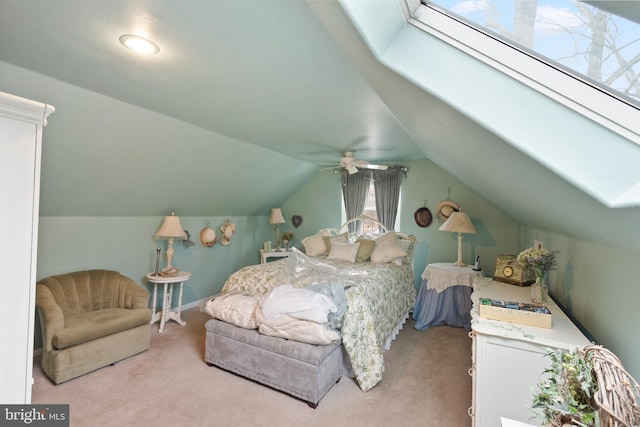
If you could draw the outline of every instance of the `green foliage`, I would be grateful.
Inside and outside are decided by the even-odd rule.
[[[541,277],[548,271],[556,269],[558,264],[558,257],[559,251],[550,251],[546,249],[541,249],[529,248],[522,251],[517,257],[518,264],[524,269],[526,273],[533,274],[537,277]]]
[[[292,241],[294,237],[294,233],[290,231],[286,231],[282,233],[282,240]]]
[[[598,385],[593,373],[593,367],[591,356],[587,356],[573,348],[569,351],[557,350],[548,348],[545,355],[551,359],[551,367],[543,372],[548,375],[548,381],[539,382],[532,403],[532,408],[542,409],[542,417],[546,426],[561,426],[565,424],[588,427],[599,425],[598,418],[598,411],[593,399],[593,394],[597,391]]]

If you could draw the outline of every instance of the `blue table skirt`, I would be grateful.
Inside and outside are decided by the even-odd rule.
[[[471,317],[470,312],[472,307],[471,296],[473,289],[468,286],[452,286],[439,293],[433,289],[427,289],[426,280],[423,280],[421,285],[413,311],[412,318],[416,321],[414,328],[420,330],[425,330],[432,326],[440,326],[445,325],[457,327],[464,327],[467,331],[471,331]]]

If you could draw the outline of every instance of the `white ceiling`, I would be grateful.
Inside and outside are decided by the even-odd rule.
[[[365,160],[386,162],[423,159],[423,155],[377,95],[320,23],[304,1],[196,1],[156,0],[152,1],[2,0],[0,4],[0,60],[226,135],[313,163],[337,161],[347,149],[356,151],[356,156]],[[160,53],[153,56],[139,56],[121,46],[118,40],[123,33],[134,33],[148,36],[160,45]]]

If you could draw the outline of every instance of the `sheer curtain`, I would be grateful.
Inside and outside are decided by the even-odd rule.
[[[345,170],[340,171],[341,177],[341,181],[343,188],[343,197],[347,220],[353,219],[363,213],[370,183],[371,175],[369,171],[360,170],[354,174],[350,174]],[[350,233],[360,233],[361,225],[360,221],[348,224],[348,229]]]
[[[394,166],[386,170],[374,170],[370,172],[374,183],[377,219],[389,230],[394,230],[399,204],[400,188],[401,180],[405,170],[403,167]]]

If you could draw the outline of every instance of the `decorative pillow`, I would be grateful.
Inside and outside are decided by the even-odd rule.
[[[331,250],[331,245],[335,243],[349,243],[348,236],[347,232],[337,236],[325,236],[323,237],[327,252]]]
[[[334,260],[345,261],[355,263],[358,252],[361,243],[355,243],[351,244],[347,243],[332,243],[327,260]]]
[[[399,257],[391,261],[397,265],[401,265],[402,263],[406,263],[410,264],[413,250],[413,241],[408,239],[399,239],[400,244],[406,252],[406,255],[402,257]]]
[[[402,247],[395,231],[389,231],[378,238],[370,258],[373,263],[385,263],[390,262],[397,258],[406,256],[407,254],[406,250]]]
[[[305,253],[310,256],[318,256],[327,253],[327,247],[325,244],[323,237],[320,233],[304,238],[301,243],[302,243],[305,249]]]
[[[367,239],[360,237],[356,242],[360,244],[356,258],[356,263],[362,263],[368,261],[374,249],[375,245],[375,240]]]

